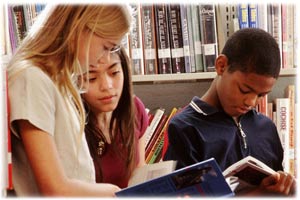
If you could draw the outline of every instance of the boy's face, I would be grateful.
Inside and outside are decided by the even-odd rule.
[[[244,114],[257,105],[260,99],[270,92],[272,88],[276,81],[276,79],[272,77],[260,75],[253,73],[244,73],[240,71],[236,71],[232,73],[228,72],[227,67],[224,68],[219,76],[216,87],[220,105],[228,115],[235,117],[238,117]]]

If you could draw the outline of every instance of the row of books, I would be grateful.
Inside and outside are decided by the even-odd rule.
[[[157,74],[180,73],[199,72],[214,71],[214,62],[216,57],[223,47],[226,41],[231,34],[239,29],[251,27],[261,28],[272,34],[278,43],[282,53],[282,68],[294,68],[297,64],[297,59],[294,52],[297,51],[297,45],[298,41],[296,36],[297,32],[296,22],[297,16],[295,5],[291,4],[282,4],[278,3],[276,4],[152,4],[140,4],[132,5],[134,11],[135,11],[133,27],[127,41],[128,53],[131,57],[133,74]]]
[[[3,23],[1,24],[3,31],[8,29],[8,32],[1,33],[2,40],[3,44],[1,44],[3,51],[2,53],[10,54],[14,53],[17,48],[25,37],[29,30],[33,24],[36,18],[44,8],[45,4],[9,4],[0,6],[7,6],[1,8],[3,13],[0,13],[1,17],[3,17]]]
[[[297,22],[299,15],[296,11],[296,6],[292,4],[269,3],[269,4],[201,4],[141,4],[137,3],[131,5],[133,12],[133,19],[132,28],[130,32],[123,42],[131,59],[132,65],[132,72],[134,75],[149,74],[159,74],[182,73],[214,71],[214,62],[216,57],[223,47],[225,42],[232,33],[241,28],[254,27],[261,28],[271,33],[277,40],[282,52],[282,68],[292,68],[298,65],[296,55],[298,43],[296,35],[299,28]],[[5,8],[2,4],[1,11],[2,28],[0,32],[1,36],[1,51],[7,53],[14,52],[28,31],[37,16],[45,6],[44,4],[17,4],[19,5],[8,4]],[[8,29],[8,33],[4,32]]]

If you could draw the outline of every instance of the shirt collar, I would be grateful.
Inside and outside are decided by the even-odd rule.
[[[220,112],[224,112],[208,104],[200,99],[199,97],[195,96],[191,101],[189,104],[190,107],[198,113],[199,113],[205,116],[214,114]],[[258,114],[256,110],[255,109],[251,109],[250,111],[245,114],[245,115],[249,113]]]

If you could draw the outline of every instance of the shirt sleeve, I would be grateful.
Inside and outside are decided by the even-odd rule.
[[[11,112],[10,115],[10,124],[13,132],[17,137],[19,136],[13,123],[16,120],[28,120],[31,124],[44,131],[52,135],[54,134],[55,107],[55,94],[54,90],[56,89],[52,81],[43,71],[36,67],[31,67],[26,69],[25,69],[18,74],[16,76],[9,85],[8,91],[9,95]]]
[[[186,135],[186,132],[177,125],[178,122],[174,122],[171,118],[171,120],[168,127],[168,143],[169,141],[163,160],[176,160],[177,164],[176,168],[179,169],[188,166],[197,162],[198,162],[193,152],[192,146],[189,139]]]
[[[145,107],[142,101],[136,96],[134,98],[134,102],[136,109],[136,123],[138,138],[141,138],[143,136],[148,125],[148,116],[146,112]]]

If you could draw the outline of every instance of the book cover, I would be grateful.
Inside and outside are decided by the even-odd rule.
[[[217,37],[216,26],[215,8],[213,4],[200,4],[199,7],[200,23],[201,33],[201,37],[203,49],[204,70],[208,72],[215,71],[215,60],[218,53]]]
[[[168,5],[169,19],[170,40],[171,51],[172,63],[172,73],[176,74],[177,73],[185,73],[184,51],[183,46],[182,28],[180,10],[180,5],[178,4],[170,4]]]
[[[152,4],[142,4],[141,7],[141,15],[143,43],[144,66],[144,70],[145,74],[156,74],[158,73],[157,64],[157,53],[156,48],[155,21],[154,8]]]
[[[133,4],[131,5],[133,14],[132,23],[132,29],[130,30],[129,37],[129,44],[130,54],[129,54],[131,58],[132,72],[133,75],[143,75],[144,73],[144,66],[142,38],[141,14],[140,4]]]
[[[169,197],[173,196],[174,197],[200,196],[213,197],[211,196],[220,197],[228,197],[234,195],[228,184],[225,179],[217,163],[214,158],[209,159],[186,167],[172,172],[166,175],[156,178],[150,180],[134,186],[126,188],[116,193],[116,197],[149,197],[154,196]]]
[[[276,172],[261,161],[251,156],[248,156],[228,167],[226,170],[224,170],[223,174],[225,178],[228,178],[232,176],[236,177],[240,180],[247,183],[252,186],[258,186],[264,178],[271,175],[275,173]]]
[[[171,54],[170,43],[169,29],[168,18],[168,14],[167,5],[165,4],[156,4],[158,5],[154,5],[155,17],[156,31],[158,58],[158,73],[161,74],[171,74],[172,72]]]

